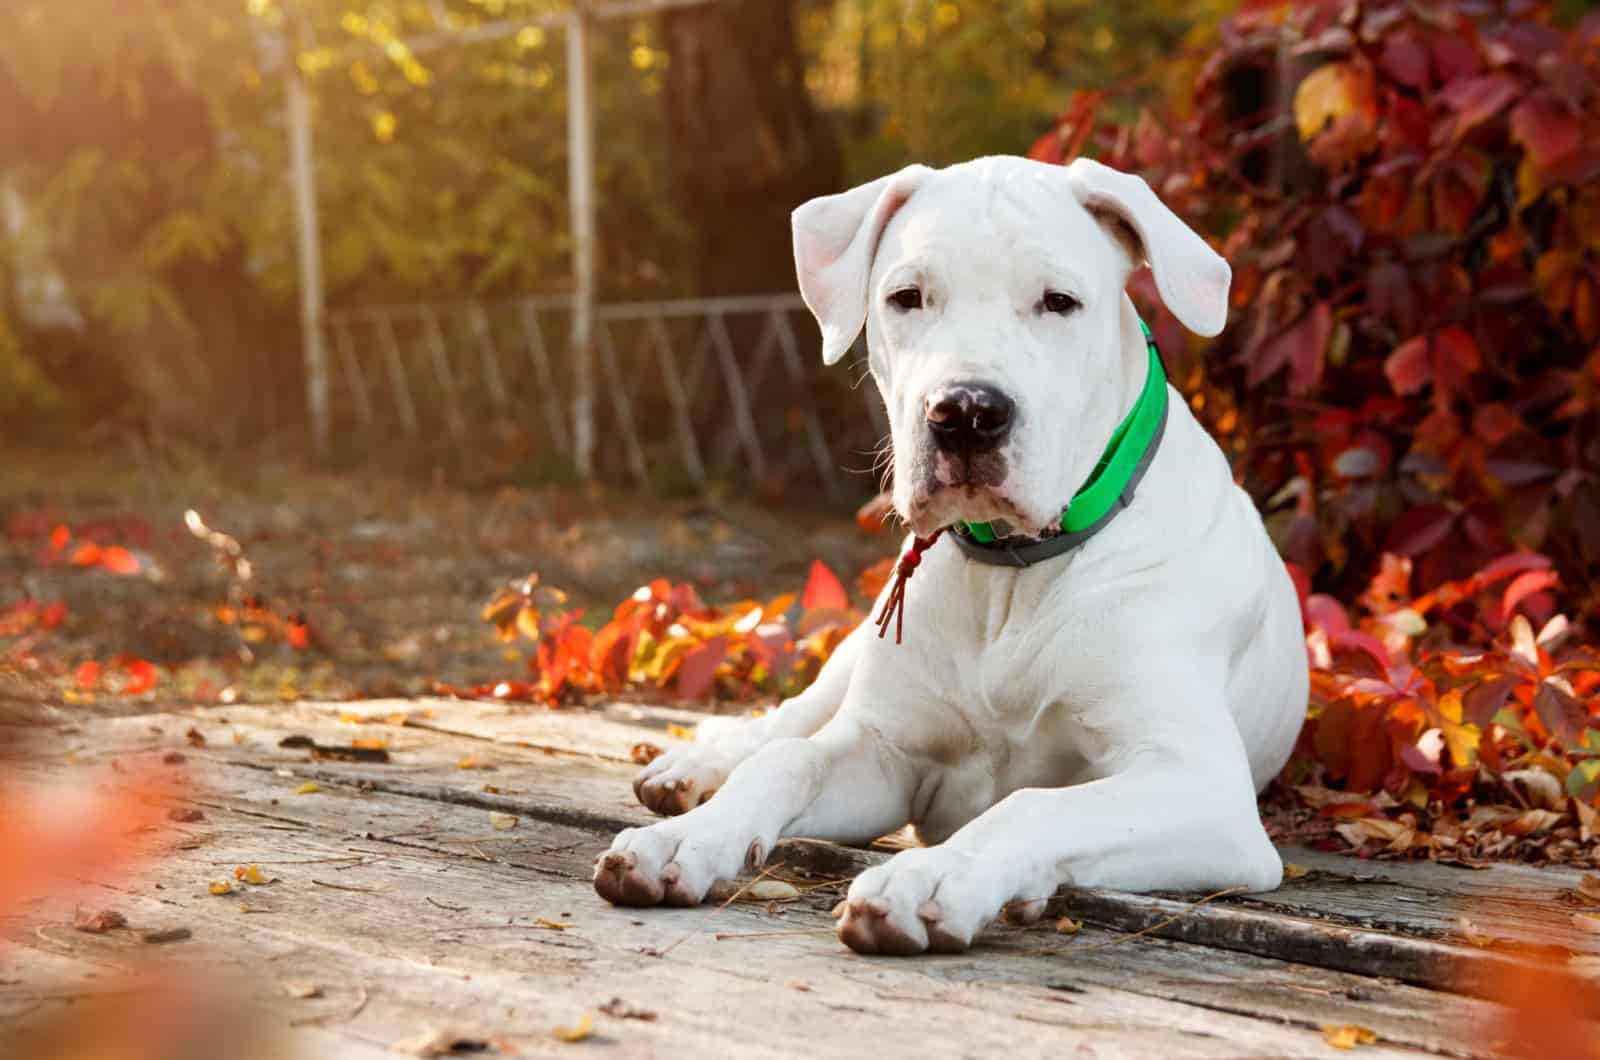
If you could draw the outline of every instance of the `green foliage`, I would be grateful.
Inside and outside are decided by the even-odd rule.
[[[848,175],[853,180],[870,179],[915,159],[939,166],[991,153],[1015,153],[1018,144],[1030,142],[1071,89],[1141,81],[1155,85],[1194,26],[1207,27],[1235,4],[1222,0],[1183,5],[1168,2],[1110,5],[1083,0],[1017,0],[1001,4],[961,0],[842,0],[808,5],[798,25],[812,55],[807,85],[821,104],[845,116]]]

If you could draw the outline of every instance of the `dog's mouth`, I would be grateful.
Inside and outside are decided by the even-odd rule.
[[[1001,485],[976,485],[972,484],[946,485],[930,482],[926,488],[917,492],[910,501],[909,510],[902,513],[909,528],[919,536],[927,536],[938,530],[963,522],[989,523],[998,536],[1044,537],[1059,532],[1059,522],[1039,516],[1017,503]]]

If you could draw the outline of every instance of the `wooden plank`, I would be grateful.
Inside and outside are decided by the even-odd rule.
[[[1559,898],[1576,887],[1583,874],[1573,869],[1506,864],[1473,871],[1431,863],[1367,860],[1288,845],[1281,850],[1286,861],[1311,869],[1309,874],[1268,895],[1228,898],[1221,906],[1279,913],[1383,933],[1399,933],[1476,948],[1480,942],[1498,940],[1523,946],[1600,956],[1600,934],[1577,929],[1572,919],[1573,908]],[[591,713],[539,712],[452,701],[429,701],[436,717],[423,723],[444,731],[490,740],[623,760],[623,749],[641,741],[669,744],[668,725],[692,725],[697,717],[686,712],[613,703],[599,705]],[[1371,953],[1402,961],[1397,947],[1376,941]],[[1129,906],[1124,924],[1140,918],[1144,905]]]
[[[246,731],[242,745],[214,730],[204,748],[187,751],[206,784],[201,801],[212,820],[191,833],[199,880],[238,864],[261,862],[273,873],[314,873],[332,897],[381,907],[384,916],[401,915],[407,925],[436,910],[486,917],[508,908],[527,908],[529,894],[545,901],[558,884],[560,909],[539,907],[527,915],[576,915],[592,925],[598,917],[606,937],[672,949],[675,958],[735,972],[747,967],[752,946],[765,964],[801,952],[853,973],[863,963],[839,948],[823,911],[837,893],[836,889],[810,907],[785,906],[776,926],[761,912],[738,906],[711,919],[709,910],[616,911],[594,899],[587,880],[591,858],[610,838],[581,826],[542,823],[551,799],[542,793],[498,805],[533,810],[512,832],[496,833],[482,807],[436,802],[426,792],[455,785],[448,766],[415,765],[423,756],[447,762],[461,739],[432,733],[401,733],[450,747],[441,754],[424,748],[401,752],[413,762],[397,780],[386,767],[316,766],[344,773],[315,795],[294,796],[306,766],[275,746],[279,730]],[[1394,1041],[1432,1049],[1485,1010],[1481,1003],[1272,960],[1146,938],[1096,949],[1109,937],[1092,929],[1068,944],[1050,933],[996,928],[965,958],[908,962],[944,985],[978,983],[1053,984],[1056,993],[1069,995],[1088,986],[1113,988],[1159,999],[1309,1027],[1321,1022],[1361,1022]],[[159,727],[170,741],[179,739],[184,726],[171,720],[144,718],[105,723],[115,736],[91,742],[130,746]],[[811,850],[811,870],[840,875],[838,859],[871,857],[824,844],[795,844],[795,865]],[[243,732],[247,717],[304,728],[298,711],[230,708],[229,726]],[[757,930],[773,927],[823,933],[707,943],[712,930]],[[431,885],[396,899],[389,876],[396,864],[433,865],[432,877],[406,869],[405,878]],[[613,775],[619,770],[605,762],[505,749],[508,753]],[[521,897],[508,902],[479,878],[481,873],[504,873]],[[383,922],[363,923],[359,909],[340,922],[367,935],[384,938]],[[398,796],[376,789],[411,784],[423,797]],[[312,721],[335,731],[356,729],[324,716]],[[338,889],[345,886],[382,890],[382,898]],[[229,762],[246,751],[250,762]]]
[[[716,932],[766,928],[773,920],[762,907],[742,905],[723,910],[622,911],[595,900],[585,879],[556,879],[458,855],[439,858],[397,846],[403,839],[361,841],[359,845],[391,847],[392,857],[357,864],[332,880],[333,866],[305,864],[300,857],[345,841],[351,825],[378,811],[384,824],[473,829],[476,820],[440,822],[459,808],[353,791],[331,790],[284,804],[278,831],[261,827],[263,816],[212,806],[215,817],[199,829],[210,841],[167,852],[149,879],[90,883],[83,904],[119,908],[135,923],[182,923],[195,933],[194,943],[173,956],[202,962],[207,974],[236,973],[253,1002],[288,1018],[305,1007],[276,994],[279,980],[298,978],[364,988],[371,1003],[337,1031],[375,1048],[434,1023],[462,1023],[508,1037],[531,1056],[560,1051],[543,1030],[615,995],[661,1014],[656,1023],[601,1018],[601,1034],[633,1055],[702,1054],[858,1056],[862,1041],[885,1041],[898,1050],[942,1054],[957,1040],[974,1056],[1014,1049],[1020,1037],[1048,1047],[1088,1044],[1097,1056],[1323,1055],[1313,1002],[1302,1001],[1292,1026],[1281,1026],[1210,1006],[1184,1004],[1083,979],[1042,985],[1024,969],[996,977],[1004,956],[987,952],[963,960],[865,961],[810,930],[829,923],[820,909],[790,909],[775,926],[800,933],[719,942]],[[204,888],[220,857],[246,847],[279,881],[241,896],[209,897]],[[236,799],[273,774],[206,764],[211,786]],[[112,964],[126,952],[125,940],[84,936],[73,944]],[[1386,1043],[1365,1056],[1421,1055]],[[571,925],[564,930],[539,927],[538,917]],[[1170,972],[1175,965],[1163,959],[1142,969]],[[1206,960],[1207,976],[1232,974]],[[244,902],[264,912],[241,916]],[[350,998],[326,1006],[342,1013]]]

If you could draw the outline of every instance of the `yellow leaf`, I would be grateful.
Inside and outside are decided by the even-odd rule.
[[[669,723],[667,727],[668,735],[673,738],[683,740],[693,740],[694,734],[694,730],[692,727]]]
[[[1304,866],[1292,863],[1284,863],[1284,878],[1290,880],[1302,878],[1308,874],[1310,870]]]
[[[388,143],[393,140],[398,123],[395,115],[388,111],[380,111],[371,118],[374,137],[381,143]]]
[[[1082,928],[1082,923],[1071,918],[1067,917],[1061,917],[1055,921],[1054,926],[1055,933],[1066,935],[1074,935],[1080,932]]]
[[[386,749],[389,742],[387,738],[383,737],[369,737],[365,738],[359,738],[352,740],[352,749],[358,749],[379,750]]]
[[[385,724],[397,726],[404,726],[408,723],[409,715],[402,713],[397,713],[386,716],[383,720]]]
[[[366,716],[357,713],[349,712],[343,712],[338,715],[338,721],[343,723],[360,724],[366,723],[368,719]]]
[[[496,830],[508,830],[514,828],[518,823],[519,819],[511,814],[490,811],[489,816],[491,826]]]
[[[225,881],[214,881],[209,884],[208,890],[211,895],[218,896],[226,895],[232,893],[233,889],[232,885]]]
[[[1362,1026],[1350,1024],[1342,1025],[1330,1025],[1322,1025],[1322,1035],[1326,1043],[1337,1049],[1346,1050],[1352,1049],[1359,1045],[1370,1045],[1377,1041],[1377,1034],[1370,1029]]]
[[[1366,110],[1371,106],[1371,75],[1348,63],[1328,63],[1315,70],[1302,81],[1296,90],[1293,107],[1298,131],[1303,142],[1309,142],[1346,117],[1366,120]]]
[[[553,930],[564,931],[576,925],[572,923],[555,921],[543,918],[538,918],[534,923],[538,926]]]
[[[553,1034],[559,1041],[570,1043],[578,1042],[587,1038],[592,1034],[593,1026],[593,1011],[586,1011],[575,1026],[569,1027],[557,1027],[553,1029]]]
[[[271,878],[265,875],[258,864],[252,864],[248,867],[240,866],[235,870],[235,878],[253,885],[263,885],[271,882]]]
[[[295,789],[295,793],[300,795],[316,793],[320,791],[320,785],[313,781],[309,781],[302,784]]]
[[[462,769],[475,769],[482,768],[482,763],[476,755],[469,754],[461,759],[457,762],[457,768]]]

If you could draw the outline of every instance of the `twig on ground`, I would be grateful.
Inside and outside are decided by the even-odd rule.
[[[366,987],[358,987],[360,995],[356,1005],[347,1013],[340,1017],[337,1013],[298,1018],[290,1021],[290,1027],[298,1027],[312,1025],[320,1025],[336,1019],[340,1022],[348,1022],[358,1016],[367,1006],[369,999],[369,994]]]
[[[466,911],[468,907],[451,905],[437,901],[425,895],[425,901],[434,906],[446,910],[456,912]]]
[[[351,886],[331,883],[314,879],[311,882],[315,885],[336,890],[361,893],[378,894],[385,893],[381,890],[377,889]]]

